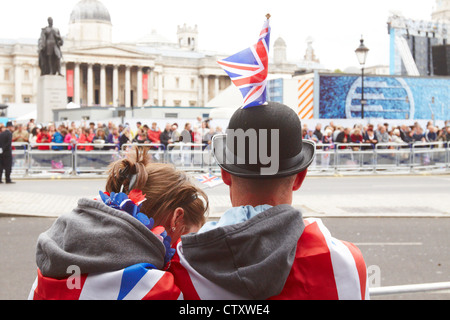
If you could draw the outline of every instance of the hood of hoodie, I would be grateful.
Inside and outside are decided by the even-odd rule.
[[[191,266],[204,277],[214,283],[244,298],[261,300],[277,295],[281,292],[292,267],[298,242],[305,227],[301,212],[289,205],[279,205],[257,214],[247,221],[235,224],[218,227],[202,233],[186,235],[182,237],[183,255]]]
[[[99,201],[87,199],[79,199],[77,207],[68,214],[64,214],[57,219],[50,229],[40,235],[37,242],[36,263],[43,276],[58,279],[66,278],[72,274],[66,269],[72,265],[78,266],[82,274],[107,272],[119,270],[140,263],[149,263],[161,270],[164,266],[165,248],[161,241],[145,226],[139,221],[126,213],[109,207]]]

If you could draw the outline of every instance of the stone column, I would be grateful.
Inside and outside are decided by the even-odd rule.
[[[78,105],[80,105],[81,95],[81,81],[80,68],[80,64],[78,63],[74,63],[74,103]]]
[[[93,106],[94,104],[94,83],[93,66],[92,64],[88,64],[87,75],[87,106]]]
[[[158,105],[161,106],[163,105],[163,77],[161,71],[158,75]]]
[[[140,107],[143,106],[143,73],[142,68],[138,66],[137,73],[137,97],[136,106]]]
[[[219,77],[217,76],[215,76],[215,88],[214,97],[217,97],[219,93]]]
[[[130,71],[131,67],[128,65],[127,64],[125,71],[125,107],[131,107],[131,75]]]
[[[202,94],[202,85],[201,76],[197,76],[199,77],[194,81],[196,81],[197,89],[197,100],[196,105],[199,106],[202,104],[202,99],[203,101]]]
[[[147,105],[154,105],[153,88],[153,69],[149,68],[148,71],[148,99],[150,103]]]
[[[113,68],[113,105],[114,107],[118,107],[119,105],[119,74],[118,65],[114,65]]]
[[[100,104],[102,107],[106,107],[107,106],[106,97],[106,65],[102,64],[101,66],[100,73]]]
[[[23,70],[21,65],[16,61],[14,61],[14,67],[15,73],[14,77],[15,85],[15,103],[22,103],[22,76]]]
[[[203,78],[203,106],[207,106],[206,105],[208,101],[209,95],[209,84],[208,77],[206,74]]]
[[[66,73],[67,67],[66,63],[63,63],[62,61],[61,66],[61,73],[64,77],[66,80]]]

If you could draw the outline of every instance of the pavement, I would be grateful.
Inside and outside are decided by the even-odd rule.
[[[294,193],[292,206],[302,210],[304,216],[323,217],[450,217],[450,175],[414,175],[394,176],[357,176],[307,177],[300,191]],[[0,184],[0,215],[7,216],[42,217],[57,217],[75,207],[79,199],[83,197],[93,198],[98,196],[98,190],[104,190],[105,178],[62,177],[15,179],[16,183],[12,185]],[[205,189],[208,195],[211,209],[209,219],[218,219],[231,205],[229,198],[228,187],[223,184],[217,187]]]

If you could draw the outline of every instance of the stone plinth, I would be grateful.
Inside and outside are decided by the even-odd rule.
[[[53,109],[62,109],[66,107],[67,103],[67,92],[66,81],[64,76],[54,75],[47,75],[39,77],[38,87],[37,110],[37,123],[46,123],[55,121],[53,114]]]

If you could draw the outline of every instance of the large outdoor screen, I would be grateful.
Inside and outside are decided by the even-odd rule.
[[[426,119],[445,120],[450,119],[449,103],[450,99],[450,77],[412,77],[378,76],[364,76],[364,99],[366,103],[364,109],[364,118],[391,119]],[[319,119],[344,119],[361,118],[362,76],[352,75],[319,74],[320,83],[319,108]]]

